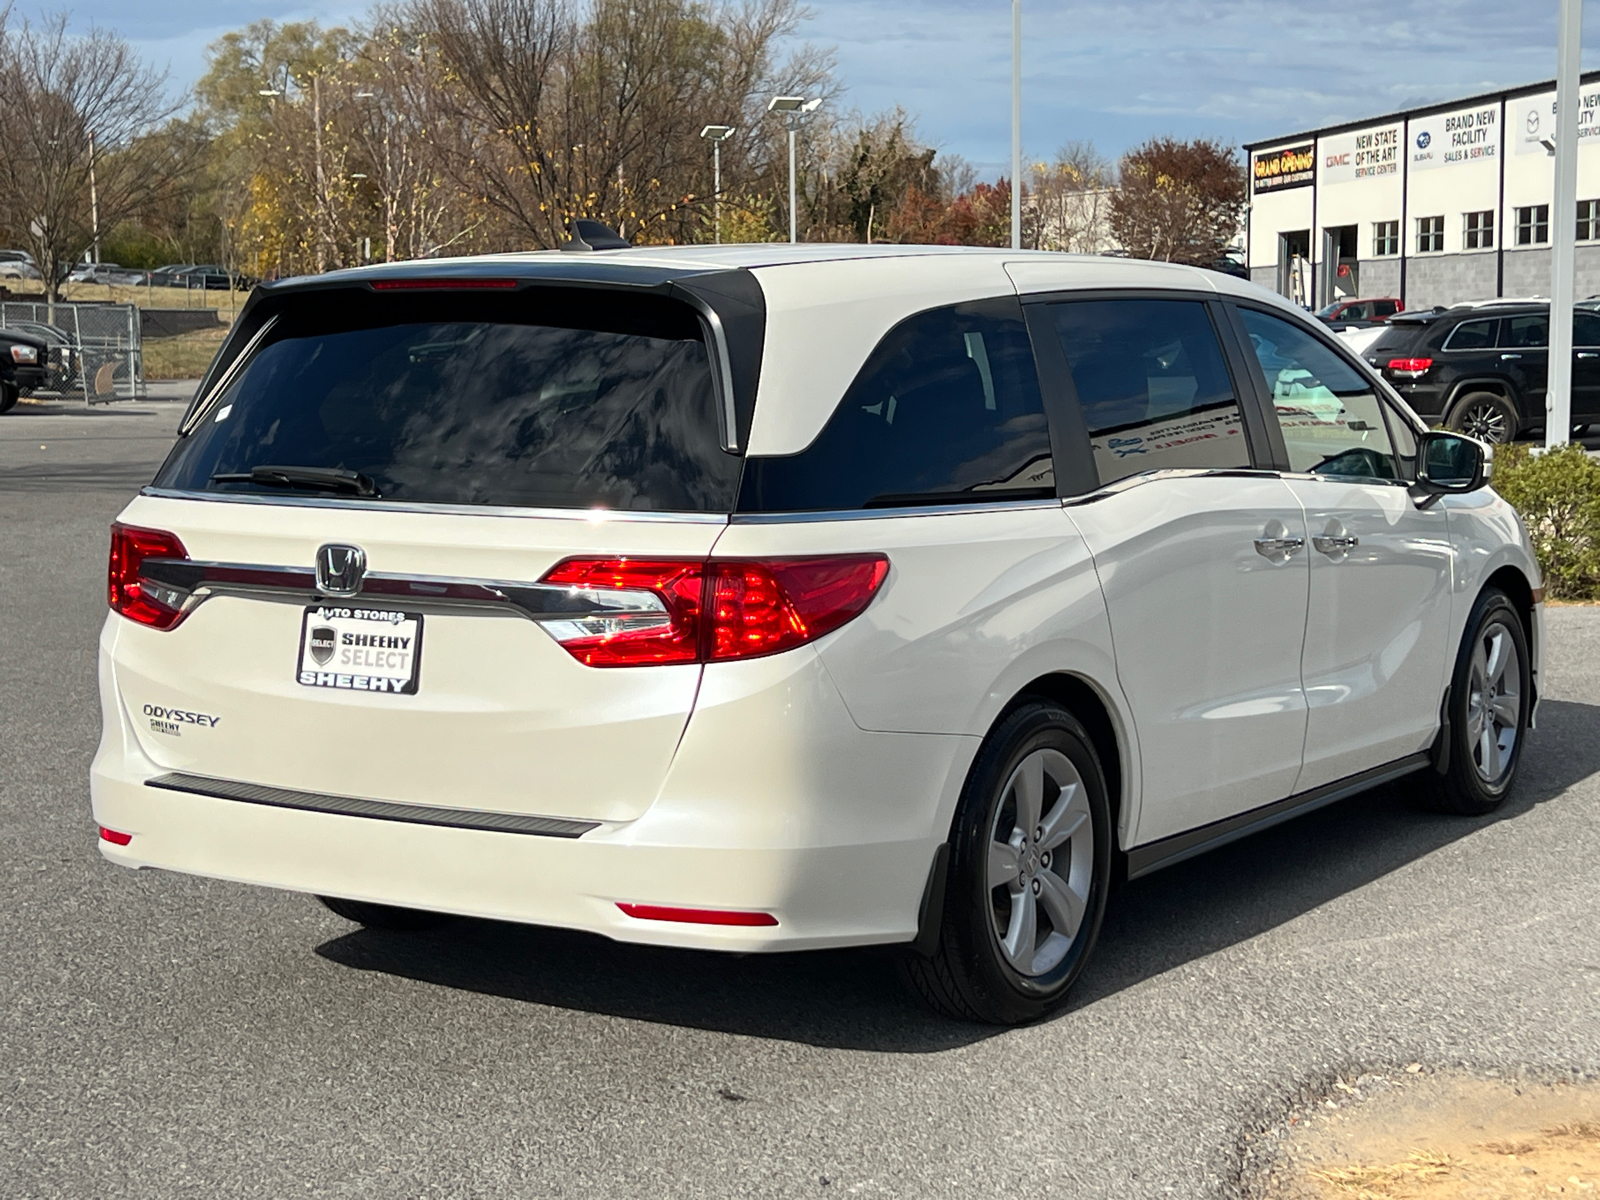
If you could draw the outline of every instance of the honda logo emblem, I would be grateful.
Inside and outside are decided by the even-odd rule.
[[[354,596],[361,591],[366,568],[365,553],[361,548],[349,545],[329,544],[319,548],[316,557],[316,583],[319,591],[329,596]]]

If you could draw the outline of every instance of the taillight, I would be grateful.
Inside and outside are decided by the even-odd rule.
[[[866,609],[888,573],[888,559],[879,553],[812,558],[696,561],[676,560],[572,559],[555,566],[542,582],[568,585],[598,603],[595,614],[544,622],[546,629],[575,657],[590,666],[623,666],[737,660],[781,652],[814,640],[842,626]]]
[[[1433,360],[1428,357],[1411,357],[1407,358],[1392,358],[1387,365],[1388,370],[1399,376],[1410,378],[1418,378],[1427,372],[1433,364]]]
[[[546,623],[546,627],[573,656],[590,666],[658,665],[693,662],[699,659],[703,564],[697,560],[570,559],[555,566],[542,582],[569,585],[577,593],[593,593],[602,611],[568,620]]]
[[[100,839],[118,846],[128,846],[133,838],[131,834],[114,830],[100,825],[99,830]]]
[[[187,553],[180,539],[172,533],[114,523],[112,527],[108,572],[108,601],[111,609],[133,621],[162,630],[171,630],[184,617],[180,608],[166,602],[140,581],[140,568],[146,559],[187,559]]]

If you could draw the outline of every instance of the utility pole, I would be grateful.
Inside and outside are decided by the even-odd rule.
[[[319,274],[327,270],[328,223],[327,218],[327,193],[324,164],[319,74],[313,75],[313,104],[315,167],[317,214],[317,245],[316,254],[317,270]]]
[[[96,150],[94,136],[91,131],[88,138],[89,154],[89,175],[92,227],[92,260],[96,265],[101,261],[100,244],[100,229],[95,166]]]
[[[1579,83],[1581,56],[1582,0],[1560,0],[1556,107],[1557,119],[1552,222],[1551,298],[1545,440],[1547,449],[1567,444],[1571,431],[1571,389],[1573,362],[1573,297],[1575,278],[1576,201],[1579,118]]]
[[[1022,157],[1021,144],[1021,0],[1013,0],[1012,7],[1013,26],[1012,85],[1012,168],[1011,191],[1011,249],[1021,250],[1021,161]]]
[[[714,190],[713,194],[714,216],[714,236],[715,244],[721,244],[720,229],[720,200],[721,194],[720,171],[720,144],[735,132],[735,127],[723,125],[705,125],[701,131],[700,136],[711,141],[713,146],[714,166]]]

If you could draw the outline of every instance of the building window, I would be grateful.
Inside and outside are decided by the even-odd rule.
[[[1494,214],[1492,210],[1486,211],[1464,213],[1464,234],[1463,243],[1464,249],[1486,249],[1494,247]]]
[[[1549,243],[1549,204],[1540,205],[1519,207],[1517,211],[1515,242],[1518,246]]]
[[[1444,251],[1444,216],[1435,216],[1417,218],[1417,253],[1440,252]]]
[[[1600,200],[1584,200],[1577,203],[1577,221],[1576,238],[1581,241],[1586,240],[1600,240]]]
[[[1399,251],[1399,220],[1375,222],[1373,228],[1373,254],[1377,257],[1398,255]]]

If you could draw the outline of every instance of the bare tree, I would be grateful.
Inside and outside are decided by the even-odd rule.
[[[1120,166],[1120,184],[1112,199],[1109,224],[1118,240],[1135,257],[1204,265],[1212,265],[1237,235],[1246,204],[1246,174],[1239,156],[1222,141],[1203,139],[1187,142],[1165,137],[1152,139],[1123,156]]]
[[[793,31],[801,15],[797,0],[711,0],[413,0],[407,20],[430,37],[454,83],[455,116],[480,136],[444,161],[456,185],[494,209],[525,239],[542,248],[560,244],[575,217],[601,218],[628,236],[650,241],[694,240],[710,210],[709,148],[697,133],[706,122],[735,125],[739,132],[721,149],[726,190],[774,193],[759,180],[772,172],[772,145],[783,137],[775,122],[762,119],[766,97],[779,88],[819,84],[826,58],[805,50],[786,63],[774,65],[778,41]]]
[[[122,38],[103,30],[69,37],[64,16],[55,16],[39,27],[10,25],[7,12],[0,14],[0,221],[31,248],[43,277],[48,301],[56,302],[63,267],[89,248],[95,236],[156,201],[187,170],[177,143],[157,145],[159,128],[179,107],[166,97],[166,76],[145,66]]]
[[[1081,253],[1098,253],[1109,247],[1111,238],[1109,222],[1113,182],[1112,164],[1088,142],[1069,142],[1059,149],[1053,162],[1034,163],[1028,195],[1030,203],[1025,216],[1025,244],[1032,248]]]

